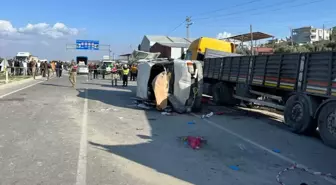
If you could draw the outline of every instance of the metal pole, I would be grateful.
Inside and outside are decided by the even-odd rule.
[[[291,46],[293,47],[294,46],[293,35],[293,29],[290,27],[291,41]]]
[[[111,48],[109,44],[109,59],[111,59]]]
[[[8,70],[7,65],[8,61],[7,60],[2,62],[6,62],[5,65],[5,74],[6,78],[5,82],[7,85],[9,81],[8,76]]]
[[[187,16],[186,19],[186,38],[189,39],[190,33],[190,29],[189,31],[190,25],[192,25],[191,21],[191,17]]]
[[[253,46],[253,34],[252,25],[251,23],[250,28],[251,42],[251,54],[254,55]]]
[[[323,39],[321,40],[325,40],[325,25],[323,23]]]

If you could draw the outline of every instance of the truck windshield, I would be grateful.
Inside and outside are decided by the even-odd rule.
[[[85,63],[83,64],[87,65],[88,59],[87,57],[77,57],[77,64],[81,63]]]
[[[186,54],[186,58],[184,59],[188,60],[191,60],[192,58],[192,52],[189,50],[187,50]]]

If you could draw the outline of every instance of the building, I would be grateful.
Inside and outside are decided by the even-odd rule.
[[[277,44],[285,42],[289,39],[285,38],[287,39],[280,39],[277,38],[269,40],[265,43],[268,44]]]
[[[119,55],[119,59],[118,57],[119,60],[129,61],[132,54],[130,53],[125,54]]]
[[[196,39],[189,39],[177,37],[161,36],[157,36],[145,35],[144,38],[143,38],[139,48],[138,49],[142,51],[149,52],[151,47],[156,43],[165,44],[189,44],[189,46],[191,42],[195,40]]]
[[[315,28],[311,26],[307,26],[309,27],[304,27],[293,29],[292,32],[293,42],[296,43],[301,44],[308,43],[312,43],[317,41],[326,40],[330,40],[331,30],[329,29],[323,29]]]
[[[181,57],[183,53],[185,54],[190,44],[191,43],[161,43],[157,42],[150,48],[150,52],[159,52],[161,53],[159,57],[160,58],[166,58],[177,59],[181,58]]]
[[[267,55],[274,54],[274,50],[273,48],[265,47],[255,47],[253,48],[254,50],[254,54],[259,55]]]

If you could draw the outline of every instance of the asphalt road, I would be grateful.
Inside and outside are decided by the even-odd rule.
[[[274,118],[255,114],[244,115],[229,111],[225,108],[220,108],[226,114],[219,116],[215,115],[203,121],[196,115],[181,115],[165,116],[154,110],[145,111],[132,106],[132,99],[135,95],[136,82],[130,82],[129,88],[111,87],[109,80],[97,80],[87,81],[86,76],[79,76],[76,89],[71,88],[67,76],[46,81],[42,79],[4,89],[0,88],[0,184],[7,185],[61,185],[99,185],[109,184],[114,185],[159,185],[191,184],[204,185],[218,185],[225,184],[236,185],[251,184],[260,185],[277,184],[276,177],[279,172],[289,167],[295,162],[317,171],[336,174],[336,150],[326,147],[317,137],[298,136],[287,131]],[[325,180],[322,176],[308,173],[301,170],[290,170],[279,177],[287,184],[298,185],[304,181],[308,184],[323,185],[333,184],[330,179]],[[198,150],[193,150],[176,138],[189,135],[204,136],[209,143]],[[196,124],[188,124],[191,120]]]

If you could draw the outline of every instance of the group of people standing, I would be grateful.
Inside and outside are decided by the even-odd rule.
[[[39,61],[33,60],[29,61],[25,60],[20,60],[15,59],[11,60],[8,60],[8,64],[9,74],[17,76],[21,75],[28,76],[26,75],[31,75],[35,79],[36,75],[41,75],[44,77],[50,77],[50,72],[54,75],[55,71],[58,78],[62,76],[62,71],[64,68],[63,62],[59,61],[49,61],[51,62],[45,61]]]
[[[115,63],[116,64],[111,64],[110,68],[111,68],[112,86],[117,86],[118,84],[118,80],[122,80],[123,81],[123,85],[124,87],[128,86],[128,78],[130,77],[131,82],[132,81],[136,81],[137,75],[137,65],[135,64],[131,65]],[[105,79],[105,75],[107,71],[107,66],[104,62],[102,65],[91,63],[90,63],[88,67],[89,67],[89,74],[88,76],[89,80],[96,79],[98,79],[98,74],[102,74],[102,79]]]
[[[90,63],[88,67],[89,69],[89,78],[91,81],[93,77],[93,79],[98,79],[99,72],[100,73],[102,74],[102,78],[105,79],[106,67],[107,67],[106,64],[102,64],[101,67],[99,64],[91,63]]]

